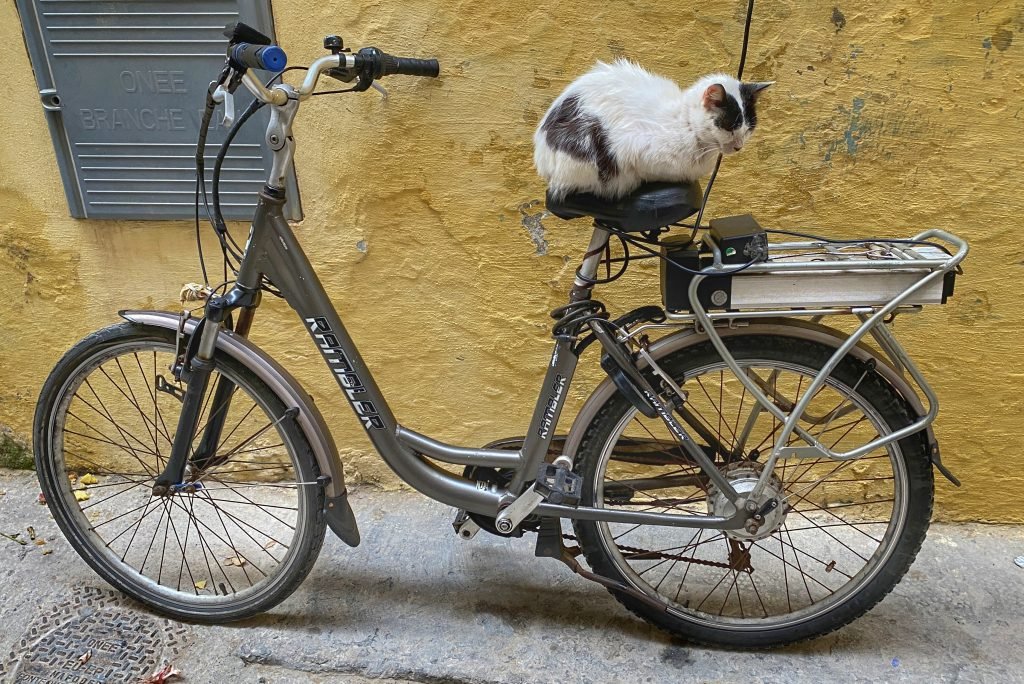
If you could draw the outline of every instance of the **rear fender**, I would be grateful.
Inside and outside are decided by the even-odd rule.
[[[357,546],[360,539],[355,519],[347,499],[343,465],[328,427],[313,400],[292,375],[266,353],[246,338],[238,336],[224,329],[218,336],[217,348],[253,371],[287,406],[299,408],[296,420],[311,447],[321,473],[329,476],[330,480],[325,488],[327,521],[332,530],[350,546]],[[180,315],[171,312],[134,310],[119,312],[121,317],[133,323],[177,331]],[[198,323],[198,319],[191,319],[185,323],[184,333],[191,335]]]
[[[847,339],[848,335],[834,328],[810,321],[788,318],[765,318],[743,326],[715,328],[717,332],[724,338],[740,335],[777,335],[817,342],[836,349]],[[905,400],[913,417],[925,416],[926,411],[919,396],[888,358],[863,344],[858,344],[848,354],[863,362],[874,361],[877,371]],[[564,454],[574,460],[585,430],[601,407],[617,390],[610,378],[606,378],[587,399],[577,416],[566,439]],[[648,352],[655,361],[681,349],[707,341],[706,334],[698,333],[693,327],[689,327],[662,338],[651,344]],[[938,445],[930,425],[926,430],[926,440],[931,461],[949,478],[938,460]],[[646,361],[638,360],[638,367],[643,368],[647,367]]]

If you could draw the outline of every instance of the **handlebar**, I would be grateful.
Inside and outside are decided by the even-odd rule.
[[[364,71],[373,78],[378,78],[382,76],[397,74],[414,76],[435,77],[439,76],[439,62],[435,59],[422,59],[398,57],[385,53],[374,47],[363,48],[354,55],[353,69],[360,72]]]
[[[326,73],[349,80],[359,77],[359,90],[365,90],[374,79],[390,75],[405,75],[427,77],[438,77],[440,68],[437,59],[421,59],[393,56],[373,47],[366,47],[356,53],[340,52],[319,58],[311,64],[301,85],[292,91],[291,97],[304,100],[312,95],[321,74]],[[240,42],[229,45],[228,56],[233,66],[281,71],[285,66],[288,58],[279,46]],[[247,71],[241,75],[241,81],[257,99],[269,104],[284,105],[289,98],[288,90],[282,85],[269,89]]]
[[[260,45],[243,42],[229,46],[228,56],[232,64],[246,68],[253,68],[271,71],[281,71],[287,65],[287,55],[278,45]]]

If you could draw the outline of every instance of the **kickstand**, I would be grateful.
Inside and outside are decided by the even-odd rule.
[[[625,584],[594,573],[584,569],[577,559],[582,552],[579,546],[568,547],[564,545],[561,529],[561,520],[557,518],[543,518],[538,535],[535,556],[555,558],[563,563],[576,574],[588,580],[592,581],[612,590],[626,594],[659,610],[667,611],[666,605]]]

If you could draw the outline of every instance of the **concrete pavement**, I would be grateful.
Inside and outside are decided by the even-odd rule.
[[[496,682],[868,682],[887,681],[1024,682],[1024,570],[1012,562],[1024,552],[1024,527],[935,524],[914,566],[895,591],[869,614],[839,632],[812,642],[770,652],[712,650],[677,642],[627,613],[601,588],[574,576],[558,562],[533,558],[531,538],[502,540],[482,533],[469,543],[456,538],[450,527],[450,509],[415,495],[358,490],[352,499],[364,542],[354,550],[329,535],[318,563],[300,590],[269,614],[230,626],[183,625],[159,618],[112,592],[80,559],[61,536],[46,508],[36,503],[38,488],[31,472],[0,470],[0,532],[28,537],[28,525],[47,543],[22,545],[0,536],[0,681],[59,681],[138,681],[129,671],[168,658],[189,682],[403,682],[473,684]],[[89,663],[74,665],[88,650],[93,653]]]

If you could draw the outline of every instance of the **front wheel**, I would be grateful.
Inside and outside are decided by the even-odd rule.
[[[125,323],[101,330],[80,342],[60,360],[43,387],[35,416],[34,437],[37,472],[49,508],[72,547],[107,583],[159,611],[182,620],[221,622],[248,617],[268,609],[287,597],[310,571],[325,535],[324,494],[310,445],[280,399],[254,373],[230,357],[217,352],[184,483],[166,496],[153,496],[153,483],[166,465],[181,411],[184,387],[171,373],[176,351],[174,331]],[[220,439],[204,460],[199,457],[205,426],[210,420],[224,419]],[[215,411],[211,397],[222,378],[232,383],[231,402]]]
[[[662,610],[620,592],[611,591],[630,611],[674,634],[699,643],[754,647],[776,646],[827,633],[861,616],[884,597],[905,574],[925,538],[933,501],[933,476],[921,435],[913,435],[848,462],[813,457],[780,459],[767,482],[779,508],[765,514],[761,529],[720,531],[584,521],[575,521],[576,533],[589,564],[598,573],[639,590],[661,604]],[[583,505],[624,510],[721,516],[730,505],[686,454],[659,419],[647,419],[617,392],[601,407],[586,430],[577,453],[576,470],[584,479]],[[748,491],[761,474],[782,423],[760,408],[707,341],[678,351],[658,362],[687,394],[681,413],[690,432],[738,491]],[[812,399],[800,425],[832,449],[846,451],[911,423],[904,400],[869,366],[847,356]],[[791,410],[835,350],[816,343],[778,336],[755,335],[726,338],[726,344],[747,375],[785,412]]]

